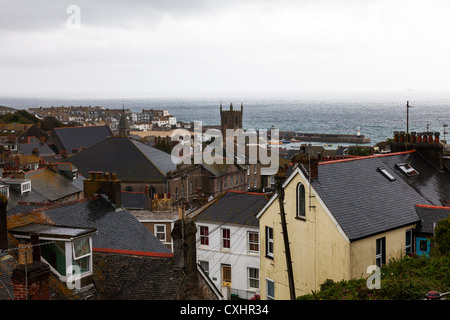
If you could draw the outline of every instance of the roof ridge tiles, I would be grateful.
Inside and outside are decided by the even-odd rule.
[[[229,193],[227,192],[238,193],[244,194],[259,195],[264,195],[265,197],[266,193],[250,192],[246,191],[232,190],[228,190],[225,192]]]
[[[379,154],[367,156],[360,156],[344,159],[328,161],[320,162],[319,161],[318,165],[322,165],[338,163],[354,161],[361,160],[376,158],[392,156],[406,154],[417,152],[414,148],[413,150],[391,153],[383,154]]]
[[[19,205],[44,205],[44,206],[26,211],[19,214],[24,214],[31,213],[40,212],[57,208],[60,208],[76,204],[85,202],[91,200],[98,199],[102,196],[98,195],[88,198],[84,198],[71,201],[62,203],[53,203],[49,204],[45,202],[29,202],[21,201],[23,202],[18,202]]]
[[[437,209],[450,210],[450,207],[442,206],[431,205],[421,204],[417,204],[414,206],[424,208]]]
[[[96,247],[92,248],[93,253],[94,252],[103,253],[114,253],[130,255],[145,256],[158,257],[167,258],[174,257],[174,253],[153,252],[140,251],[128,250],[119,249],[101,248],[97,248]]]

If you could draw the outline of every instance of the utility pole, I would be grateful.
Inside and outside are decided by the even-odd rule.
[[[279,203],[280,209],[281,222],[283,235],[285,250],[286,262],[287,266],[288,278],[290,293],[290,300],[296,300],[295,294],[294,275],[293,277],[292,261],[290,253],[290,249],[287,228],[285,213],[284,208],[284,190],[282,186],[284,175],[284,171],[281,167],[275,177],[277,186]]]
[[[444,131],[443,129],[444,142],[445,140],[446,142],[446,134],[449,132],[446,132],[446,127],[448,127],[448,124],[443,124]]]
[[[409,135],[409,108],[411,108],[414,107],[409,105],[409,101],[407,101],[407,123],[406,134]]]

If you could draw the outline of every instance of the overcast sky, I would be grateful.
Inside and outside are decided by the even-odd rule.
[[[390,0],[386,1],[368,0],[232,0],[224,1],[202,0],[136,0],[132,1],[0,0],[0,93],[45,92],[133,92],[155,94],[234,92],[363,91],[388,90],[449,91],[450,61],[450,0]],[[80,10],[79,21],[73,12],[66,12],[70,5],[76,5]],[[78,21],[80,28],[74,29]]]

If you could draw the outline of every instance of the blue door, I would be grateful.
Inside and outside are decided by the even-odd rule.
[[[429,256],[430,252],[430,242],[427,238],[423,237],[416,237],[416,253],[419,255],[424,255]]]

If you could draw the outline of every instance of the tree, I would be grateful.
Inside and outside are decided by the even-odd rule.
[[[45,131],[51,131],[56,127],[61,127],[64,125],[54,117],[52,116],[46,116],[41,122],[41,129]]]
[[[432,245],[431,248],[431,254],[440,256],[445,255],[450,255],[450,215],[449,217],[438,222],[434,230],[434,236],[432,236],[430,240]]]
[[[363,156],[367,156],[371,154],[371,149],[366,147],[358,146],[353,146],[348,149],[348,155]]]

